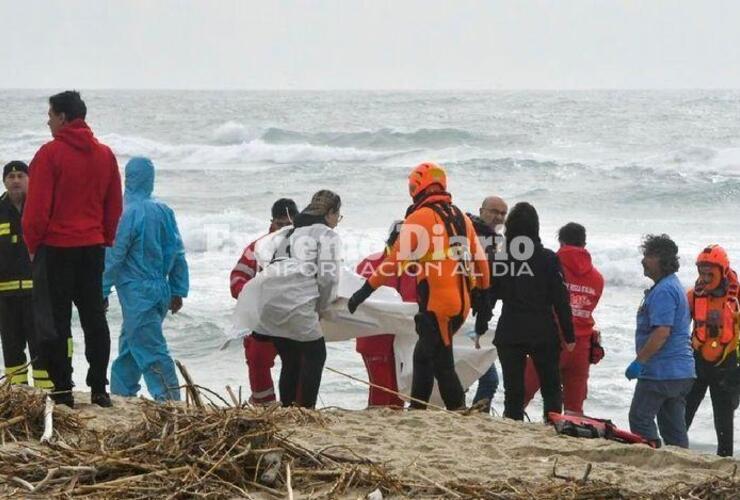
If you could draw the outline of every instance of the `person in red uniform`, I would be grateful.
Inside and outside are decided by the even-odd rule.
[[[269,404],[277,400],[276,399],[271,372],[277,352],[270,337],[252,331],[252,334],[244,338],[243,342],[251,392],[250,402],[254,404]],[[243,287],[255,276],[259,269],[254,253],[256,243],[266,235],[263,236],[252,242],[247,246],[230,274],[230,287],[232,298],[237,299]],[[291,224],[298,211],[296,204],[292,199],[281,198],[274,203],[271,210],[272,218],[268,234]]]
[[[34,316],[42,356],[47,356],[48,372],[56,390],[53,397],[57,403],[73,406],[72,386],[71,337],[72,304],[77,307],[85,341],[85,353],[89,366],[86,382],[91,389],[91,403],[106,407],[112,406],[106,389],[110,349],[110,333],[106,317],[102,288],[102,279],[105,262],[105,248],[113,245],[122,209],[122,189],[117,161],[111,149],[98,141],[85,121],[87,107],[77,91],[66,91],[49,97],[48,123],[53,139],[38,150],[30,165],[30,180],[22,221],[23,234],[32,263]]]
[[[398,392],[394,350],[394,334],[383,334],[368,337],[360,337],[356,339],[356,351],[360,353],[367,369],[370,382],[377,386],[384,387],[394,392]],[[367,257],[358,264],[356,272],[365,278],[369,278],[385,258],[387,253],[393,246],[399,234],[399,228],[403,221],[395,221],[391,227],[384,252],[377,253]],[[416,302],[416,278],[405,273],[400,276],[392,278],[386,285],[396,289],[401,296],[404,302]],[[396,395],[371,386],[369,392],[368,406],[373,407],[383,406],[398,407],[402,408],[404,404],[403,400]]]
[[[559,231],[560,249],[556,252],[562,266],[567,289],[569,293],[576,341],[576,345],[573,351],[562,350],[560,357],[560,371],[563,388],[563,401],[565,414],[583,416],[583,403],[587,396],[587,387],[590,365],[592,361],[592,343],[596,351],[600,349],[600,334],[594,327],[595,323],[592,314],[603,292],[604,279],[597,269],[593,266],[589,252],[585,249],[586,241],[586,230],[582,225],[571,222],[562,227]],[[525,408],[539,389],[540,383],[533,362],[529,358],[525,375]],[[598,354],[594,352],[594,362],[599,361]]]

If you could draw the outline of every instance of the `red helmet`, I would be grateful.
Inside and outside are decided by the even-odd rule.
[[[723,274],[729,269],[729,259],[727,253],[722,247],[716,244],[713,244],[706,247],[698,256],[696,261],[696,265],[709,264],[719,266]]]
[[[430,186],[434,184],[441,186],[443,190],[447,189],[446,173],[442,167],[435,163],[431,162],[426,162],[420,164],[413,169],[409,176],[409,192],[413,199],[425,190]]]

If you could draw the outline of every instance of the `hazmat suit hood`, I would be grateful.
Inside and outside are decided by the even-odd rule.
[[[151,198],[153,190],[155,173],[154,172],[154,166],[150,159],[143,157],[133,157],[127,164],[125,168],[125,190],[124,199],[125,203],[147,199]]]

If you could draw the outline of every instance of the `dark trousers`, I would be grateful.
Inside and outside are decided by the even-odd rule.
[[[103,245],[68,248],[41,246],[36,253],[33,264],[34,290],[33,296],[40,346],[47,356],[49,372],[56,391],[68,391],[73,387],[71,358],[70,354],[72,305],[77,307],[85,341],[85,355],[89,365],[86,382],[93,392],[104,392],[108,383],[107,375],[110,353],[110,334],[104,310],[102,292],[102,274],[104,270],[105,252]]]
[[[273,337],[273,342],[281,359],[281,370],[279,383],[280,399],[282,406],[289,406],[296,405],[307,408],[314,408],[317,400],[324,365],[326,358],[326,345],[323,337],[314,341],[302,342],[280,337]]]
[[[541,385],[540,391],[543,397],[544,415],[545,421],[549,412],[562,413],[562,390],[560,380],[559,364],[560,348],[558,344],[544,344],[534,345],[523,344],[519,345],[497,345],[498,355],[501,364],[505,395],[504,410],[504,417],[522,421],[524,417],[525,385],[525,369],[528,355],[532,358]]]
[[[709,389],[713,412],[714,424],[717,437],[717,455],[725,457],[733,457],[734,449],[733,445],[734,435],[734,413],[738,406],[740,398],[736,390],[729,389],[722,384],[726,372],[718,370],[712,373],[711,368],[704,373],[697,370],[699,376],[695,380],[686,400],[685,420],[687,429],[691,426],[696,412],[705,396],[707,389]]]
[[[646,379],[638,379],[635,389],[629,413],[630,430],[659,446],[661,442],[657,432],[660,431],[660,436],[665,444],[685,448],[689,448],[689,443],[685,418],[686,398],[693,384],[693,379],[654,380]],[[657,429],[655,422],[657,416]]]
[[[473,399],[473,403],[474,405],[480,401],[487,399],[490,404],[480,410],[486,413],[490,413],[491,405],[494,396],[499,384],[499,378],[495,363],[493,363],[489,369],[479,378],[476,392]]]
[[[436,379],[441,397],[447,409],[452,410],[463,408],[465,404],[464,393],[461,383],[455,369],[452,345],[446,346],[443,341],[437,320],[431,312],[417,314],[415,318],[418,337],[413,354],[412,397],[421,401],[428,402],[432,393]],[[409,407],[416,409],[425,409],[427,405],[413,400]]]
[[[27,362],[25,351],[27,345],[32,362],[34,386],[50,390],[52,386],[47,370],[47,362],[38,348],[35,332],[32,297],[30,293],[19,295],[8,295],[0,296],[0,334],[6,375],[12,383],[28,384],[28,370],[25,366]]]

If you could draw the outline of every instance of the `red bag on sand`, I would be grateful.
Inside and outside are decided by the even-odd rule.
[[[637,434],[617,428],[610,420],[576,416],[566,415],[554,412],[549,412],[548,418],[555,428],[558,433],[573,437],[592,438],[603,438],[629,444],[646,444],[652,448],[656,448],[656,444],[648,440]]]

